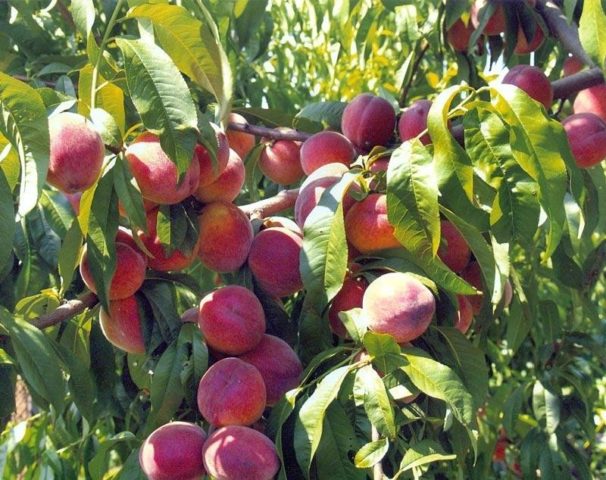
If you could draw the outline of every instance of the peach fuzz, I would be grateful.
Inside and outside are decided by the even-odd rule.
[[[495,2],[496,6],[483,31],[484,34],[490,36],[498,35],[504,32],[506,28],[506,19],[503,5],[499,2]],[[471,11],[471,23],[475,28],[479,27],[481,14],[480,10],[486,7],[489,0],[478,0],[472,4]]]
[[[470,21],[467,25],[460,18],[453,23],[453,25],[446,31],[446,40],[456,52],[467,52],[469,41],[474,31],[474,28]]]
[[[264,140],[265,145],[259,157],[258,166],[262,173],[273,182],[282,185],[289,185],[297,182],[303,178],[304,172],[301,165],[300,156],[301,143],[297,141],[287,140],[280,140],[270,141]],[[290,129],[281,129],[285,131]]]
[[[222,353],[234,355],[240,355],[255,348],[261,340],[265,331],[266,322],[262,305],[254,293],[243,287],[235,285],[230,285],[218,289],[206,295],[201,301],[199,309],[198,325],[208,346]]]
[[[403,111],[398,123],[398,129],[401,140],[405,141],[416,137],[427,129],[427,122],[429,111],[432,105],[431,100],[419,100]],[[426,133],[420,137],[420,141],[425,145],[432,143],[428,133]]]
[[[51,116],[48,120],[50,141],[50,156],[46,182],[64,193],[71,194],[84,191],[93,185],[99,176],[103,163],[105,148],[102,140],[90,121],[81,115],[68,112],[63,112]]]
[[[356,203],[350,208],[345,217],[345,223],[346,235],[348,240],[356,250],[363,254],[373,253],[385,249],[402,247],[394,235],[394,228],[389,222],[387,216],[387,211],[386,194],[372,193],[361,201]]]
[[[596,115],[606,122],[606,84],[601,84],[580,91],[575,98],[573,105],[573,110],[575,114],[584,113],[591,113]]]
[[[200,171],[198,184],[194,191],[215,181],[226,167],[229,159],[229,145],[226,134],[217,126],[211,123],[211,126],[215,132],[215,137],[216,157],[214,161],[211,154],[204,145],[197,144],[194,150],[194,159],[197,159]]]
[[[192,159],[189,167],[181,181],[175,164],[162,149],[159,137],[149,132],[143,132],[126,149],[125,155],[143,198],[159,204],[177,204],[192,194],[198,183],[200,171],[199,164]]]
[[[347,338],[347,331],[338,314],[341,312],[350,310],[356,308],[362,307],[364,293],[368,285],[367,281],[362,277],[357,278],[350,275],[345,278],[341,288],[334,298],[328,312],[329,325],[333,333],[342,338]]]
[[[203,264],[211,270],[222,273],[231,272],[237,270],[246,262],[253,239],[253,229],[247,216],[236,206],[227,202],[213,202],[208,204],[203,208],[200,216],[199,249],[198,255]]]
[[[432,320],[436,309],[436,303],[433,295],[429,289],[413,276],[398,272],[393,272],[382,275],[371,283],[366,290],[363,297],[363,307],[370,329],[378,333],[391,335],[397,343],[409,342],[419,337],[425,332]]]
[[[212,183],[199,187],[193,195],[202,202],[207,203],[215,201],[221,201],[232,202],[239,194],[245,180],[245,166],[240,157],[234,150],[230,149],[229,154],[229,158],[226,166],[219,176]]]
[[[364,93],[355,97],[345,108],[342,115],[341,128],[343,133],[353,144],[357,148],[363,152],[369,152],[374,146],[383,146],[387,145],[393,134],[396,121],[396,117],[395,112],[391,104],[385,99],[369,93]]]
[[[234,130],[228,129],[226,132],[227,139],[230,147],[240,156],[242,160],[246,159],[247,155],[255,147],[255,136],[250,134]],[[247,119],[240,114],[233,112],[228,115],[228,122],[232,123],[248,124]]]
[[[132,296],[142,285],[145,278],[145,273],[147,265],[146,259],[140,252],[135,250],[125,243],[118,242],[115,244],[116,258],[116,267],[109,287],[108,294],[109,300],[114,300],[123,299]],[[89,264],[87,247],[85,246],[82,256],[79,270],[83,280],[86,285],[93,293],[97,294],[98,292]]]
[[[581,168],[589,168],[598,164],[606,158],[606,122],[596,115],[591,113],[579,113],[567,117],[562,123],[568,139],[569,144],[578,167]]]
[[[242,360],[256,367],[264,380],[267,396],[266,406],[274,406],[286,392],[298,386],[300,377],[303,370],[302,364],[294,350],[283,340],[277,337],[266,334],[255,348],[239,357]]]
[[[284,297],[295,293],[303,288],[303,284],[299,270],[299,259],[302,249],[303,241],[302,237],[283,227],[272,227],[259,232],[252,242],[248,259],[248,265],[258,285],[268,294],[277,297]]]
[[[198,245],[194,245],[191,252],[185,252],[174,248],[170,253],[168,249],[161,243],[157,235],[157,231],[156,226],[157,222],[158,208],[147,213],[147,227],[148,233],[139,232],[139,236],[144,246],[153,256],[148,258],[148,264],[150,268],[160,271],[176,271],[184,269],[191,265],[197,257]]]
[[[218,427],[230,425],[250,425],[261,418],[266,404],[266,390],[263,378],[256,367],[237,358],[225,358],[217,362],[209,368],[200,380],[197,393],[197,403],[199,411],[205,420],[212,425]]]
[[[145,354],[145,348],[141,324],[141,319],[138,304],[135,295],[124,299],[111,301],[109,304],[109,313],[102,307],[99,313],[99,320],[102,331],[107,340],[116,347],[128,353]]]
[[[440,223],[441,227],[441,243],[438,251],[438,255],[444,264],[457,273],[463,270],[469,262],[471,254],[469,247],[463,237],[452,223],[442,219]]]
[[[531,98],[544,105],[547,110],[551,107],[553,100],[553,89],[549,80],[542,70],[537,67],[526,65],[515,65],[503,78],[502,83],[513,85],[521,89],[528,94]]]
[[[139,465],[149,480],[198,479],[206,473],[203,462],[202,451],[207,436],[203,429],[194,424],[179,421],[175,421],[164,425],[153,431],[143,443],[139,451]]]
[[[463,295],[457,295],[457,299],[459,307],[455,321],[454,327],[456,328],[464,334],[468,331],[472,323],[473,319],[473,308],[467,297]]]
[[[242,426],[228,426],[219,429],[210,435],[203,448],[203,458],[205,467],[209,475],[215,480],[270,480],[274,478],[280,468],[280,462],[274,444],[263,434],[251,428]]]
[[[302,144],[300,152],[300,159],[303,170],[307,176],[322,166],[331,163],[341,163],[348,167],[353,162],[356,157],[356,152],[353,145],[348,138],[338,132],[330,131],[323,131],[313,135]]]

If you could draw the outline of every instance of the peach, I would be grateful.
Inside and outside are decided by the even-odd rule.
[[[206,473],[203,462],[202,451],[207,436],[203,429],[194,424],[179,421],[175,421],[164,425],[152,432],[143,443],[139,452],[139,461],[141,468],[149,480],[192,480],[200,478]]]
[[[283,297],[293,294],[302,289],[303,285],[299,269],[299,259],[302,249],[303,241],[302,237],[283,227],[274,227],[260,231],[253,240],[248,258],[248,265],[258,285],[268,294],[277,297]]]
[[[194,158],[198,160],[199,168],[199,179],[196,190],[209,184],[215,181],[226,167],[229,159],[229,145],[226,134],[217,126],[211,123],[211,126],[215,132],[216,152],[216,159],[213,161],[211,154],[205,146],[197,144],[194,150]]]
[[[562,123],[568,139],[576,163],[579,168],[589,168],[598,164],[606,158],[606,122],[596,115],[591,113],[579,113],[567,117]]]
[[[583,90],[578,93],[573,104],[573,110],[575,114],[584,113],[591,113],[596,115],[606,122],[606,84],[601,84]]]
[[[542,70],[537,67],[526,65],[515,65],[504,77],[501,83],[514,85],[527,93],[530,97],[544,105],[547,110],[551,107],[553,100],[553,89],[549,80]]]
[[[360,253],[365,254],[373,253],[385,249],[402,247],[394,235],[394,228],[389,222],[387,216],[387,211],[386,194],[372,193],[363,200],[354,204],[349,210],[345,217],[345,226],[347,239]]]
[[[199,250],[198,255],[203,264],[208,268],[217,272],[225,273],[237,270],[246,262],[253,239],[253,229],[247,216],[235,205],[225,202],[213,202],[206,205],[202,210],[200,217]]]
[[[260,302],[253,292],[243,287],[235,285],[230,285],[218,289],[206,295],[200,302],[198,324],[208,346],[222,353],[234,355],[240,355],[255,348],[261,340],[265,331],[266,324],[264,311]]]
[[[442,237],[440,246],[438,250],[438,255],[444,264],[457,273],[461,272],[465,268],[469,262],[471,254],[469,247],[463,237],[452,223],[442,219],[441,223],[441,235]]]
[[[475,29],[470,21],[466,26],[462,19],[458,19],[446,32],[446,40],[456,52],[467,52],[469,41]]]
[[[148,233],[139,232],[139,236],[143,244],[146,248],[153,256],[148,259],[148,263],[150,268],[160,271],[176,271],[185,269],[195,261],[198,251],[198,244],[194,245],[191,251],[187,252],[177,249],[170,251],[163,245],[157,235],[157,231],[156,226],[157,222],[158,208],[147,213],[147,225]]]
[[[427,124],[428,114],[432,104],[431,100],[419,100],[403,111],[398,124],[398,129],[402,142],[418,136],[423,132],[427,130]],[[420,137],[420,141],[425,145],[432,143],[428,133],[426,133]]]
[[[200,380],[197,393],[197,404],[201,414],[207,422],[214,426],[241,425],[250,425],[261,418],[266,404],[266,390],[263,378],[257,368],[252,365],[237,358],[226,358],[220,360],[209,368]]]
[[[303,170],[307,176],[322,166],[331,163],[341,163],[348,167],[353,162],[356,157],[356,152],[352,144],[347,137],[337,132],[331,131],[323,131],[313,135],[302,144],[300,152],[300,159]]]
[[[226,133],[230,148],[231,148],[239,155],[242,160],[244,160],[255,145],[255,136],[239,131],[228,129]],[[244,124],[248,124],[246,118],[239,114],[234,112],[229,114],[228,121],[229,122]]]
[[[92,186],[96,181],[100,174],[103,162],[105,149],[101,137],[95,130],[91,122],[81,115],[68,112],[61,112],[50,117],[48,121],[50,140],[50,154],[47,178],[48,183],[64,193],[71,194],[84,191]]]
[[[346,277],[342,287],[333,299],[331,306],[328,312],[328,317],[331,330],[340,337],[347,338],[347,331],[338,314],[341,312],[355,308],[362,307],[362,302],[363,296],[368,284],[366,280],[362,277],[356,278],[350,275]]]
[[[369,93],[365,93],[357,96],[346,106],[343,112],[341,124],[342,132],[353,144],[357,148],[363,152],[369,152],[374,146],[386,146],[392,137],[396,121],[396,117],[395,112],[391,104],[385,99]]]
[[[471,261],[467,266],[460,274],[463,279],[478,290],[483,290],[483,286],[482,273],[479,264],[475,261]],[[466,296],[472,307],[473,314],[478,315],[481,310],[483,299],[483,293],[475,295],[468,295]]]
[[[473,319],[473,308],[467,297],[463,295],[457,295],[457,299],[459,304],[459,308],[457,314],[454,326],[460,331],[464,334],[468,331],[472,323]]]
[[[197,325],[199,318],[199,307],[193,307],[188,309],[184,312],[183,313],[180,318],[182,323],[196,323]]]
[[[138,136],[126,150],[125,154],[133,175],[137,182],[143,198],[159,204],[177,204],[192,194],[199,181],[200,168],[198,163],[193,159],[181,182],[176,164],[171,160],[161,147],[159,137],[149,132],[144,132]]]
[[[513,288],[511,283],[509,279],[507,279],[503,290],[503,304],[504,308],[508,308],[510,304],[513,299]]]
[[[298,226],[296,222],[287,217],[277,216],[271,216],[269,217],[265,217],[262,224],[261,229],[265,229],[275,227],[280,227],[285,228],[298,235],[303,238],[303,233],[302,229]]]
[[[296,141],[288,140],[276,140],[272,142],[265,140],[265,146],[260,155],[258,163],[259,168],[263,174],[273,182],[282,185],[289,185],[297,182],[305,175],[301,165],[300,156],[301,143]]]
[[[147,265],[147,261],[143,255],[126,244],[118,242],[115,244],[116,258],[116,267],[109,287],[108,294],[109,300],[117,300],[126,298],[132,296],[142,285],[145,278],[145,273]],[[85,284],[94,294],[98,293],[90,267],[87,247],[85,246],[82,256],[80,266],[80,273]]]
[[[242,360],[252,365],[257,368],[261,375],[265,384],[267,396],[266,406],[272,406],[276,404],[286,392],[298,386],[300,377],[303,370],[302,364],[294,350],[283,340],[277,337],[266,334],[255,348],[239,357]]]
[[[80,211],[80,204],[82,193],[83,192],[75,192],[77,193],[69,194],[71,193],[64,194],[71,207],[73,211],[76,215],[79,215]]]
[[[583,62],[575,56],[568,56],[565,60],[563,64],[563,76],[569,76],[579,72],[585,68],[585,66]]]
[[[540,26],[537,25],[534,35],[531,41],[529,42],[522,28],[518,28],[517,41],[514,51],[517,55],[523,55],[531,53],[535,51],[539,48],[542,43],[544,39],[544,35],[543,31]]]
[[[209,475],[215,480],[270,480],[274,478],[280,467],[280,462],[274,444],[263,434],[251,428],[242,426],[227,426],[217,430],[210,435],[203,448],[203,456],[204,464]]]
[[[497,1],[495,9],[494,10],[483,31],[483,33],[489,36],[498,35],[506,31],[506,21],[504,9],[501,1]],[[480,23],[481,11],[487,4],[491,0],[478,0],[472,4],[471,11],[471,22],[476,29]]]
[[[226,166],[219,176],[213,182],[198,188],[194,194],[195,197],[202,202],[207,203],[215,201],[221,201],[232,202],[239,194],[245,180],[245,166],[240,157],[234,150],[229,149],[229,158]]]
[[[107,340],[116,347],[128,353],[145,354],[145,348],[141,324],[141,319],[138,304],[135,295],[124,299],[114,300],[109,303],[109,313],[102,307],[99,313],[99,320],[102,331]]]
[[[373,332],[392,335],[397,343],[409,342],[419,337],[425,332],[432,320],[436,307],[435,299],[431,291],[412,275],[398,272],[390,272],[382,275],[371,283],[363,294],[363,309],[367,318],[369,327]]]

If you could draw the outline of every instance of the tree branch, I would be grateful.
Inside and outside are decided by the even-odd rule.
[[[412,67],[411,74],[405,83],[403,84],[400,96],[398,102],[400,107],[404,107],[409,90],[416,75],[417,70],[425,54],[429,48],[429,42],[425,41],[423,46],[416,58]]]
[[[587,88],[605,83],[605,79],[602,70],[598,67],[594,67],[589,70],[585,70],[569,76],[556,80],[552,84],[554,95],[554,99],[563,99],[568,97],[571,95]]]
[[[76,299],[68,300],[51,313],[39,317],[32,322],[33,325],[41,329],[43,329],[60,323],[81,313],[88,308],[95,306],[98,302],[97,296],[93,292],[89,292]]]
[[[294,206],[299,193],[299,189],[292,189],[290,190],[284,190],[272,197],[268,198],[246,205],[240,206],[240,209],[249,217],[263,218],[280,212]]]
[[[267,138],[274,140],[281,140],[304,141],[309,138],[312,134],[295,130],[283,130],[241,123],[235,122],[230,122],[227,127],[230,130],[242,132]]]

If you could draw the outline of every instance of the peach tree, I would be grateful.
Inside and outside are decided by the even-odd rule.
[[[606,9],[600,0],[359,1],[82,0],[4,0],[0,10],[0,478],[175,479],[591,478],[605,474],[604,318],[606,314],[606,84]],[[27,401],[26,415],[17,415],[16,396]]]

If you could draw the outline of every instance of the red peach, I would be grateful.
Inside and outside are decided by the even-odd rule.
[[[345,226],[347,238],[354,248],[363,254],[373,253],[384,249],[402,247],[394,235],[394,228],[389,222],[387,216],[387,209],[386,194],[373,193],[369,195],[363,200],[354,204],[349,210],[345,217]]]
[[[483,290],[482,272],[479,264],[475,261],[471,261],[467,266],[460,274],[463,279],[479,291]],[[466,296],[470,303],[471,304],[474,315],[478,315],[480,313],[483,300],[483,293],[475,295],[468,295]]]
[[[277,216],[271,216],[269,217],[265,217],[262,224],[261,229],[266,229],[274,227],[280,227],[285,228],[296,234],[301,237],[303,237],[303,233],[302,229],[298,226],[296,222],[287,217]]]
[[[216,152],[216,158],[214,161],[208,149],[203,145],[197,144],[194,150],[194,159],[198,159],[199,169],[200,170],[198,183],[194,190],[195,191],[215,181],[226,167],[229,159],[229,145],[226,134],[217,126],[211,123],[211,126],[215,132]]]
[[[598,164],[606,158],[606,122],[596,115],[591,113],[579,113],[567,117],[562,123],[568,139],[569,144],[578,167],[581,168],[589,168]]]
[[[473,308],[467,297],[463,295],[457,295],[457,299],[459,304],[459,309],[457,313],[457,317],[455,321],[455,327],[464,334],[468,331],[472,323],[473,319]]]
[[[510,70],[503,78],[502,83],[514,85],[526,92],[532,98],[538,102],[542,103],[548,110],[551,106],[553,101],[553,89],[549,80],[542,70],[537,67],[526,65],[517,65]]]
[[[259,157],[258,166],[262,173],[273,182],[282,185],[289,185],[298,182],[304,175],[300,159],[301,142],[289,140],[276,140],[272,142],[267,142]]]
[[[495,10],[488,21],[483,31],[483,33],[489,36],[498,35],[506,31],[506,21],[504,8],[500,1],[493,3],[497,3]],[[478,0],[472,4],[471,11],[471,22],[475,28],[479,27],[481,14],[480,10],[484,8],[490,0]]]
[[[469,262],[471,254],[469,247],[463,237],[452,223],[442,219],[440,223],[442,240],[438,251],[438,255],[442,261],[452,270],[457,273],[463,270]]]
[[[385,99],[369,93],[365,93],[357,96],[346,106],[343,112],[341,126],[343,134],[352,142],[354,146],[363,152],[369,152],[374,146],[383,146],[387,145],[393,134],[396,121],[395,111],[390,103]]]
[[[226,133],[229,146],[239,155],[242,160],[244,160],[255,145],[255,136],[246,133],[228,129]],[[247,120],[241,115],[233,112],[229,114],[228,121],[233,123],[248,124]]]
[[[542,43],[544,39],[544,35],[543,31],[540,26],[537,25],[534,35],[531,41],[529,42],[522,28],[518,28],[517,42],[513,52],[519,55],[523,55],[531,53],[535,51],[539,48]]]
[[[356,154],[354,147],[347,137],[337,132],[331,131],[323,131],[313,135],[302,144],[300,152],[300,159],[303,170],[307,176],[322,166],[331,163],[341,163],[348,167],[354,161]]]
[[[188,309],[184,312],[183,313],[180,318],[183,324],[184,323],[193,323],[198,324],[199,318],[199,307],[193,307]]]
[[[575,114],[584,113],[591,113],[596,115],[606,122],[606,84],[601,84],[580,91],[576,97],[573,106],[573,110]]]
[[[234,150],[230,149],[228,163],[216,180],[209,184],[198,188],[194,194],[195,197],[202,202],[208,203],[215,201],[221,201],[232,202],[239,194],[245,180],[245,166],[240,157]]]
[[[474,28],[471,22],[466,25],[460,17],[446,32],[446,37],[447,41],[456,52],[467,52],[469,41],[474,31]]]
[[[109,313],[102,307],[99,313],[99,320],[102,331],[107,340],[116,347],[128,353],[145,354],[145,348],[141,324],[141,319],[138,304],[135,295],[124,299],[114,300],[109,303]]]
[[[563,72],[564,76],[569,76],[579,72],[585,68],[584,64],[581,60],[574,56],[570,56],[565,59],[563,66]]]
[[[398,124],[398,128],[401,140],[405,141],[416,137],[424,131],[427,130],[427,122],[429,111],[432,105],[431,100],[419,100],[403,111]],[[431,144],[431,139],[428,133],[426,133],[419,139],[424,145]]]
[[[347,311],[354,308],[362,307],[362,301],[364,293],[368,285],[367,281],[362,277],[346,276],[342,287],[334,298],[328,313],[328,317],[331,330],[340,337],[347,338],[347,331],[339,316],[339,312]]]

